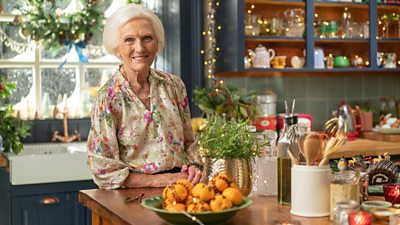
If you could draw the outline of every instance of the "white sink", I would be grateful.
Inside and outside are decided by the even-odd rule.
[[[10,182],[14,185],[33,184],[58,182],[71,181],[88,180],[93,179],[87,165],[87,161],[86,142],[76,142],[78,143],[63,144],[59,143],[33,144],[26,144],[22,153],[18,155],[11,153],[5,154],[9,161],[10,175]]]

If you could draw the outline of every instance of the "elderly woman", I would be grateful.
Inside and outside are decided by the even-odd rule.
[[[88,149],[88,163],[92,173],[94,181],[100,188],[107,189],[141,187],[163,187],[181,178],[185,178],[196,184],[201,178],[201,173],[198,166],[200,162],[191,131],[191,120],[186,90],[182,81],[179,77],[150,68],[158,51],[164,48],[164,28],[158,17],[150,10],[140,5],[128,4],[118,10],[108,19],[104,29],[103,38],[103,43],[108,52],[119,58],[122,63],[104,86],[100,88],[92,109],[92,124],[87,143]]]

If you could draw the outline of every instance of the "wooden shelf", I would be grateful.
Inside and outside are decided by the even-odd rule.
[[[353,44],[358,43],[369,44],[369,39],[367,38],[349,38],[345,39],[341,38],[315,38],[315,43],[332,43],[349,44]]]
[[[278,36],[246,36],[245,39],[245,41],[254,42],[286,42],[284,43],[290,42],[305,43],[305,39],[301,38],[292,37]]]
[[[325,2],[317,1],[319,2],[315,2],[315,7],[326,8],[342,8],[347,7],[353,9],[368,9],[369,7],[368,3],[363,3],[345,2]]]
[[[229,71],[224,72],[220,72],[215,75],[217,77],[271,77],[310,76],[327,76],[328,72],[330,76],[335,76],[352,75],[356,76],[365,75],[374,75],[378,72],[386,75],[390,75],[399,76],[400,68],[389,69],[383,68],[345,68],[323,69],[309,69],[305,68],[301,69],[296,69],[288,67],[289,68],[279,69],[271,68],[267,69],[257,68],[253,68],[247,69],[243,72]]]
[[[392,10],[399,9],[400,5],[400,4],[396,4],[382,3],[378,3],[377,8],[379,10]]]
[[[386,43],[391,44],[395,44],[393,43],[400,44],[400,38],[388,38],[386,39],[379,39],[376,41],[380,44]]]
[[[270,5],[285,6],[303,6],[305,5],[304,1],[300,0],[245,0],[246,4],[266,4]]]

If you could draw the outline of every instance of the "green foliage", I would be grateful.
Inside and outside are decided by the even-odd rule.
[[[76,44],[77,42],[82,41],[86,43],[92,38],[93,34],[103,28],[104,13],[100,6],[100,0],[82,1],[84,5],[83,9],[73,14],[66,14],[62,13],[61,9],[57,8],[54,1],[44,0],[30,0],[24,1],[22,5],[19,5],[19,9],[25,17],[24,22],[19,19],[15,21],[22,22],[23,28],[22,33],[41,43],[46,49],[55,54],[62,49],[63,46],[72,43]]]
[[[258,141],[254,133],[250,132],[246,121],[242,122],[228,121],[220,117],[213,117],[207,122],[206,126],[197,139],[203,155],[208,158],[223,159],[249,159],[255,157],[260,153],[260,148],[265,144],[258,142]]]
[[[30,123],[22,120],[13,116],[14,111],[12,108],[12,104],[8,103],[12,93],[16,88],[14,84],[3,80],[0,84],[0,134],[3,139],[3,147],[5,152],[8,152],[12,150],[16,154],[20,153],[23,148],[23,144],[21,143],[21,139],[29,135]]]
[[[255,93],[245,93],[236,88],[226,85],[221,81],[212,80],[213,84],[211,88],[200,88],[198,87],[194,89],[194,101],[197,106],[201,109],[203,113],[207,115],[222,116],[229,120],[231,119],[236,120],[244,120],[251,119],[255,115],[256,109],[255,104],[254,106]]]

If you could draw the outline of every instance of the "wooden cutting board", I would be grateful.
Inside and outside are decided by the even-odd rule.
[[[359,136],[366,139],[375,140],[390,142],[400,142],[400,134],[384,134],[372,131],[368,132],[362,132]]]

